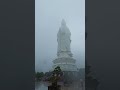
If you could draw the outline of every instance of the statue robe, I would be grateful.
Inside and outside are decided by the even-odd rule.
[[[70,39],[71,34],[68,28],[66,27],[68,26],[62,25],[59,30],[58,34],[57,34],[58,48],[58,53],[65,52],[71,52],[70,47],[71,40]]]

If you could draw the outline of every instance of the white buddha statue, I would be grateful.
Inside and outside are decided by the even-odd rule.
[[[67,26],[66,27],[66,23],[64,19],[63,19],[61,23],[61,27],[59,29],[57,36],[58,47],[57,56],[60,57],[58,56],[64,56],[66,54],[67,57],[67,55],[71,57],[72,57],[72,55],[70,47],[71,39],[70,41],[71,34]],[[63,55],[63,54],[64,54],[64,55]]]

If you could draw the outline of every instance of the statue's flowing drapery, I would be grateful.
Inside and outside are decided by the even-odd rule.
[[[58,49],[58,53],[65,52],[71,52],[70,47],[71,40],[70,39],[71,34],[69,30],[66,25],[65,21],[63,19],[60,29],[59,27],[59,31],[57,35]]]

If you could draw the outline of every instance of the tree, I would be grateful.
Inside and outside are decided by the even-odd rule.
[[[47,77],[50,77],[52,73],[53,72],[45,72],[45,74],[43,74]]]
[[[53,86],[57,86],[57,82],[61,79],[61,77],[63,74],[61,68],[58,66],[57,66],[52,73],[52,77],[50,78],[50,82],[51,81]]]
[[[60,75],[62,74],[62,71],[60,67],[58,66],[54,69],[53,74]]]
[[[40,80],[44,75],[44,73],[42,72],[37,72],[35,76],[37,80]]]

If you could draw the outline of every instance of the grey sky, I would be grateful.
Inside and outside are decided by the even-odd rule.
[[[35,0],[35,67],[36,71],[49,71],[52,67],[52,62],[57,56],[57,33],[59,29],[61,22],[62,19],[65,19],[67,25],[70,30],[71,34],[71,41],[72,39],[71,46],[71,50],[73,54],[73,57],[77,60],[76,63],[79,68],[83,68],[85,65],[85,0]]]

